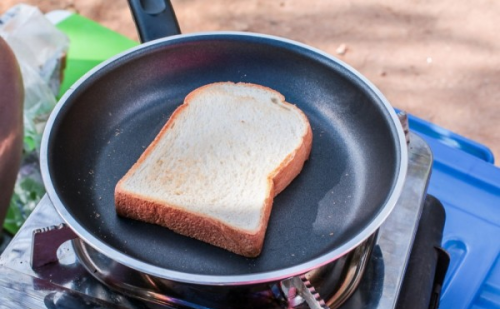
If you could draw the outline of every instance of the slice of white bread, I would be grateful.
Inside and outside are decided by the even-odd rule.
[[[269,88],[254,84],[223,82],[200,87],[189,94],[182,105],[177,108],[155,139],[133,166],[118,183],[115,190],[116,211],[119,215],[167,227],[178,233],[201,240],[247,257],[257,257],[261,252],[274,197],[286,187],[300,172],[310,153],[312,141],[312,132],[308,119],[301,110],[294,105],[286,102],[284,96]]]

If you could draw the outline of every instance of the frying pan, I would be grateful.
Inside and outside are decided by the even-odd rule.
[[[339,258],[354,248],[374,233],[390,213],[400,194],[406,173],[407,153],[404,135],[393,109],[380,92],[365,78],[349,66],[321,51],[294,41],[262,34],[231,32],[216,32],[176,35],[148,41],[179,30],[170,6],[145,6],[146,1],[131,1],[143,44],[106,61],[86,74],[67,91],[52,113],[43,136],[41,155],[42,175],[48,194],[56,209],[69,226],[85,243],[116,261],[141,272],[174,281],[210,285],[234,285],[260,283],[301,274]],[[114,205],[114,186],[134,163],[189,92],[205,84],[221,81],[246,82],[261,84],[281,92],[289,102],[296,104],[309,118],[313,131],[312,152],[301,173],[275,200],[262,253],[257,259],[245,258],[202,242],[176,234],[162,227],[116,216]],[[156,25],[166,25],[154,19],[167,15],[173,23],[158,31]]]

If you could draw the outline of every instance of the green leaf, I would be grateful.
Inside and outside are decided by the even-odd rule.
[[[23,223],[25,219],[24,219],[21,211],[19,205],[18,207],[17,201],[19,201],[19,196],[16,195],[18,194],[14,194],[12,198],[8,209],[7,212],[6,218],[3,225],[4,229],[8,231],[9,233],[13,234],[17,233],[17,232]]]

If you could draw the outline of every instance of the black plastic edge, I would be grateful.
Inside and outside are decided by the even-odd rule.
[[[446,215],[444,208],[440,201],[429,194],[425,200],[421,218],[414,242],[407,269],[398,299],[396,308],[401,309],[433,309],[438,308],[442,285],[449,265],[449,255],[440,247],[442,239]]]

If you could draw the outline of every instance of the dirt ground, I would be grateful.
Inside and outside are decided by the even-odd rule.
[[[257,32],[281,36],[305,43],[330,53],[348,63],[377,85],[393,105],[412,114],[488,146],[500,162],[500,131],[498,125],[500,121],[500,28],[497,21],[500,14],[500,2],[492,0],[439,0],[435,1],[415,0],[406,1],[390,0],[359,0],[337,1],[313,0],[284,0],[276,1],[254,0],[172,0],[182,31],[186,33],[201,31],[234,30]],[[133,39],[138,37],[125,0],[115,1],[88,0],[84,1],[62,0],[2,0],[0,4],[0,14],[15,4],[22,2],[37,6],[45,12],[57,9],[73,10]]]

